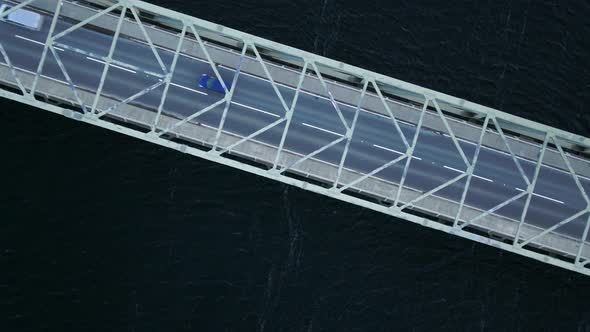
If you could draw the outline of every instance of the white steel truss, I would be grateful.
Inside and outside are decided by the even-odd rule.
[[[136,0],[91,1],[104,7],[60,32],[55,28],[62,17],[62,7],[70,2],[55,0],[49,27],[38,66],[27,84],[22,75],[25,71],[16,66],[7,49],[4,41],[0,39],[1,68],[6,68],[11,80],[3,82],[14,85],[15,89],[0,89],[1,96],[95,125],[308,190],[499,248],[590,276],[590,248],[587,242],[590,225],[590,199],[571,160],[576,157],[562,146],[567,143],[589,149],[590,140],[579,136],[450,96],[305,52]],[[503,145],[527,188],[490,208],[463,218],[463,212],[468,208],[466,202],[476,171],[485,136],[494,134]],[[527,224],[527,216],[548,150],[560,157],[586,206],[573,214],[544,228],[536,229]],[[399,136],[405,150],[369,172],[359,173],[347,167],[351,143],[355,137],[359,115],[369,94],[378,101],[377,105],[383,108],[392,133]],[[465,167],[459,174],[421,193],[405,185],[415,157],[416,148],[428,115],[442,122],[441,131],[451,142]],[[227,132],[225,125],[231,106],[236,102],[235,94],[245,60],[262,68],[258,76],[269,84],[280,107],[280,116],[249,134],[236,137]],[[139,37],[148,48],[159,69],[153,76],[161,79],[134,94],[107,107],[101,106],[101,101],[109,98],[103,94],[112,66],[116,65],[131,70],[141,69],[115,59],[114,52],[128,25],[139,27]],[[306,154],[286,150],[286,143],[306,80],[314,80],[319,88],[316,92],[332,105],[331,110],[345,133]],[[57,48],[70,52],[86,55],[93,54],[61,42],[67,35],[107,16],[117,23],[111,27],[112,38],[107,56],[92,55],[104,64],[96,91],[85,91],[75,84]],[[180,56],[189,53],[208,65],[224,91],[223,97],[180,118],[166,114],[166,106]],[[271,158],[265,162],[267,168],[260,168],[228,157],[231,153],[244,154],[240,148],[278,126],[284,126]],[[157,108],[150,111],[151,117],[146,131],[108,120],[123,107],[135,104],[136,100],[162,89]],[[40,98],[44,67],[49,56],[54,57],[73,99],[61,95],[76,107],[57,106]],[[513,149],[514,139],[506,135],[505,124],[513,124],[539,134],[543,141],[535,144],[538,151],[533,174],[528,175],[522,165],[522,160]],[[449,122],[451,118],[445,110],[446,105],[469,110],[482,119],[472,157],[467,155],[461,143],[464,139]],[[420,96],[411,102],[421,105],[415,108],[415,133],[410,141],[401,128],[400,120],[393,110],[389,91],[392,86]],[[204,150],[174,139],[182,136],[181,129],[219,108],[223,109],[219,123],[212,131]],[[177,22],[176,33],[170,37],[174,42],[172,62],[168,65],[162,59],[158,44],[149,34],[155,27],[146,25],[141,17],[144,12],[158,16],[160,20]],[[355,101],[354,114],[351,121],[347,121],[335,90],[336,84],[322,68],[338,68],[357,77],[360,83],[350,89]],[[274,50],[300,60],[299,67],[291,71],[296,78],[290,103],[285,97],[281,83],[275,77],[277,69],[261,50]],[[238,44],[232,54],[239,60],[232,66],[233,76],[229,86],[221,75],[211,42],[203,37],[205,33],[231,39]],[[387,193],[377,202],[355,194],[363,191],[362,183],[377,179],[377,174],[406,159],[398,183],[388,183]],[[500,236],[490,229],[487,234],[485,221],[502,209],[522,199],[525,203],[519,218],[512,221],[514,232]],[[460,185],[461,196],[449,218],[438,218],[439,213],[430,210],[422,204],[444,189]],[[304,171],[311,161],[317,161],[320,154],[332,150],[342,143],[343,147],[335,165],[332,179]],[[580,238],[567,238],[572,244],[568,250],[552,247],[542,240],[552,236],[560,236],[558,230],[580,218],[586,220]],[[0,19],[21,8],[37,9],[35,0],[25,0],[0,15]],[[191,53],[184,45],[189,42],[198,50]],[[309,181],[291,174],[311,176],[315,181]],[[414,211],[433,212],[428,217]],[[133,124],[132,117],[125,120]]]

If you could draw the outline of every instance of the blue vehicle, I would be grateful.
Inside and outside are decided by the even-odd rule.
[[[199,81],[199,87],[204,88],[210,89],[221,93],[225,93],[225,91],[221,82],[216,76],[211,76],[207,74],[202,74]],[[225,85],[228,90],[230,89],[230,84],[224,81]]]

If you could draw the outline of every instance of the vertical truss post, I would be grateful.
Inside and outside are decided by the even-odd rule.
[[[493,123],[500,136],[502,140],[505,144],[511,156],[517,167],[527,186],[530,186],[530,181],[524,172],[524,171],[518,159],[514,153],[503,131],[503,130],[499,124],[495,115],[493,116],[492,117]]]
[[[341,157],[337,172],[337,175],[332,187],[332,189],[336,189],[341,177],[342,171],[348,152],[355,130],[357,121],[363,101],[364,101],[365,94],[368,86],[369,80],[365,79],[365,80],[357,105],[351,126],[347,131],[346,135],[347,139],[343,153]]]
[[[314,70],[320,82],[328,95],[330,100],[340,119],[340,120],[347,131],[350,129],[339,107],[336,102],[323,77],[320,71],[317,66],[315,61],[312,61],[311,63]]]
[[[467,193],[469,189],[470,183],[474,173],[475,168],[477,164],[478,158],[489,121],[489,117],[486,113],[482,129],[474,155],[471,165],[466,172],[468,175],[464,189],[461,198],[458,210],[453,223],[453,227],[455,228],[458,226],[458,222],[465,202]]]
[[[582,237],[580,241],[580,245],[574,262],[575,265],[580,267],[584,265],[582,264],[581,263],[581,257],[583,253],[583,250],[590,227],[590,215],[589,213],[587,220],[586,225],[584,229]]]
[[[75,86],[65,68],[57,52],[53,46],[54,45],[50,45],[49,48],[54,56],[58,65],[68,84],[74,96],[80,105],[80,106],[85,113],[86,109],[86,108],[84,103],[80,97]]]
[[[113,56],[118,40],[122,24],[124,20],[127,7],[123,6],[117,25],[110,48],[107,58],[106,57],[105,62],[98,89],[95,96],[91,109],[91,114],[95,113],[96,108],[103,89],[110,66],[113,60],[112,56]]]
[[[295,93],[291,106],[289,110],[286,115],[287,122],[283,131],[277,152],[273,164],[272,170],[276,171],[280,156],[283,149],[286,138],[292,119],[293,115],[297,102],[306,74],[309,62],[305,61],[302,70]]]
[[[372,84],[376,91],[389,116],[396,130],[400,136],[407,150],[410,146],[403,132],[400,127],[398,122],[395,117],[382,93],[375,80],[372,80]]]
[[[190,27],[193,34],[197,40],[205,56],[215,75],[224,89],[225,93],[228,93],[228,89],[225,82],[222,78],[219,72],[215,63],[212,59],[205,45],[200,36],[197,32],[194,26],[194,24],[191,24]]]
[[[255,54],[257,59],[261,65],[264,71],[270,82],[282,105],[286,112],[290,109],[288,107],[271,75],[258,50],[255,44],[251,44],[251,46]]]
[[[407,158],[397,192],[395,198],[394,202],[391,208],[393,209],[397,208],[397,207],[405,181],[411,160],[413,159],[414,150],[416,146],[423,122],[424,116],[426,112],[427,107],[431,100],[430,98],[425,96],[426,97],[425,102],[422,109],[413,139],[411,146],[406,151]]]
[[[528,210],[535,188],[539,173],[541,168],[548,142],[550,134],[546,133],[542,147],[539,154],[539,159],[536,165],[533,178],[531,184],[527,188],[526,193],[527,191],[527,196],[525,204],[522,211],[521,216],[515,235],[513,242],[513,245],[517,245],[519,238],[522,226],[524,223]]]
[[[521,247],[523,247],[536,239],[545,235],[566,224],[567,224],[576,219],[582,215],[589,212],[589,209],[584,209],[565,219],[538,234],[535,235],[526,240],[521,243],[517,243],[516,246]],[[525,193],[527,192],[522,192]]]
[[[152,52],[161,68],[162,71],[165,75],[168,74],[168,71],[155,47],[144,26],[136,12],[135,8],[132,6],[129,8],[140,29],[142,32]]]
[[[170,70],[167,74],[165,78],[165,85],[156,116],[155,117],[153,125],[152,125],[150,133],[154,133],[156,129],[158,123],[166,100],[168,91],[170,86],[173,75],[174,75],[176,66],[180,51],[182,47],[187,29],[186,23],[183,23],[183,27],[181,33],[177,47],[174,54]]]
[[[433,104],[446,129],[447,129],[455,147],[458,150],[463,161],[467,167],[470,167],[470,164],[454,133],[451,129],[446,118],[442,112],[436,100],[437,99],[433,99]]]
[[[12,63],[9,57],[2,44],[1,42],[0,44],[0,52],[5,59],[8,66],[10,70],[12,75],[16,82],[19,88],[22,92],[23,96],[26,96],[28,93],[26,89],[24,87],[16,72],[15,68]]]
[[[243,47],[237,67],[235,71],[231,86],[229,92],[225,96],[225,100],[226,104],[224,108],[221,120],[217,130],[212,149],[209,151],[216,151],[217,149],[222,130],[227,116],[227,113],[231,105],[233,94],[235,90],[237,83],[238,78],[241,70],[241,66],[243,62],[249,43],[245,41]]]
[[[48,49],[51,44],[53,44],[54,39],[52,36],[54,31],[57,24],[58,18],[63,4],[62,0],[58,0],[53,18],[47,35],[42,54],[40,61],[37,68],[33,82],[31,88],[30,95],[33,99],[35,92],[38,82],[38,81],[44,66],[47,54]]]
[[[567,167],[570,174],[575,182],[577,187],[585,201],[587,205],[587,208],[590,209],[590,201],[587,194],[585,190],[581,184],[578,177],[573,169],[569,160],[563,150],[556,137],[552,133],[551,137],[559,152]]]

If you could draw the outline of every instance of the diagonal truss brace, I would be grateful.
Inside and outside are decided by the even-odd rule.
[[[160,56],[151,39],[149,35],[145,29],[144,25],[137,14],[136,10],[133,6],[129,7],[129,8],[132,14],[144,36],[147,42],[161,69],[164,75],[166,75],[169,73]]]
[[[268,69],[254,43],[251,46],[256,56],[257,60],[261,65],[274,91],[278,97],[285,112],[284,116],[250,134],[251,135],[246,136],[226,147],[215,150],[211,150],[216,154],[220,155],[235,148],[237,146],[249,140],[286,121],[290,121],[297,99],[298,98],[294,98],[289,108],[286,103]],[[305,63],[301,76],[300,81],[302,84],[306,71],[307,63]],[[301,84],[298,84],[296,95],[298,97],[301,88]],[[284,132],[288,130],[287,125]]]
[[[4,58],[11,72],[11,74],[16,82],[23,95],[25,96],[29,93],[27,91],[23,85],[16,72],[15,68],[12,63],[1,42],[0,44],[0,53]]]
[[[234,76],[230,90],[227,92],[225,96],[216,102],[204,108],[181,120],[173,124],[160,132],[156,132],[156,136],[160,137],[168,133],[178,127],[184,124],[224,103],[226,104],[222,118],[222,122],[219,127],[216,136],[214,146],[214,150],[217,144],[221,131],[226,114],[228,108],[231,102],[231,100],[235,87],[237,79],[239,75],[241,66],[248,46],[247,43],[244,43],[240,58]],[[208,56],[208,60],[212,67],[215,67],[213,62],[211,60]],[[196,32],[193,28],[193,32],[197,33]]]
[[[70,77],[62,62],[60,57],[52,44],[51,46],[50,44],[49,48],[55,58],[59,68],[68,83],[68,85],[74,96],[80,105],[81,109],[86,112],[86,106],[84,102],[82,100],[79,95],[76,87]]]
[[[215,152],[218,146],[221,133],[223,129],[228,112],[232,102],[233,96],[241,70],[241,67],[244,60],[247,49],[250,43],[244,42],[243,48],[241,53],[240,58],[233,77],[230,89],[226,94],[223,100],[226,102],[219,125],[217,129],[213,145],[213,147],[209,152]]]
[[[529,206],[534,192],[540,171],[544,157],[545,152],[547,148],[548,141],[550,136],[546,133],[542,147],[539,154],[539,158],[536,165],[533,177],[531,184],[526,188],[527,196],[526,200],[516,232],[513,241],[513,245],[517,245],[518,243],[522,226],[523,225],[527,215]]]
[[[465,186],[463,190],[458,210],[453,223],[453,227],[457,229],[459,220],[466,198],[475,170],[479,156],[485,134],[489,123],[489,116],[486,114],[480,135],[470,167],[465,171],[468,175]]]
[[[581,262],[582,255],[584,246],[585,246],[586,241],[590,227],[590,215],[589,213],[586,223],[580,242],[577,254],[574,262],[576,266],[581,267],[583,267],[585,264]]]
[[[118,41],[121,28],[127,9],[125,5],[121,11],[121,12],[113,38],[108,55],[105,59],[104,64],[103,70],[98,88],[91,108],[90,113],[94,114],[95,113],[98,102],[103,90],[107,75],[113,60],[113,55]]]
[[[395,197],[394,202],[390,209],[401,210],[397,207],[401,194],[405,181],[414,152],[422,126],[425,114],[429,104],[431,100],[428,96],[425,96],[425,101],[421,111],[418,123],[416,127],[414,136],[412,142],[411,146],[407,148],[405,155],[407,158],[399,185]]]
[[[341,176],[345,161],[348,155],[349,146],[350,146],[353,136],[355,132],[356,125],[362,104],[363,103],[369,82],[369,80],[365,80],[357,105],[351,126],[350,130],[346,134],[347,139],[344,150],[341,157],[337,172],[337,175],[332,187],[332,189],[336,190]]]
[[[391,120],[393,125],[400,136],[407,150],[410,146],[395,116],[394,116],[388,103],[384,97],[381,90],[375,80],[372,80],[372,84],[376,91],[379,98],[387,112]]]
[[[350,131],[350,128],[343,115],[337,103],[327,85],[322,75],[315,62],[316,61],[312,61],[311,63],[314,70],[321,84],[328,95],[331,102],[331,103],[336,111],[339,118],[343,125],[346,130],[346,131]]]
[[[54,31],[57,24],[58,18],[63,4],[62,0],[58,0],[53,18],[44,45],[40,61],[37,68],[33,82],[31,88],[30,95],[34,96],[38,82],[40,76],[44,66],[49,46],[52,47],[53,39],[52,35]],[[84,106],[82,103],[81,106],[84,110]]]
[[[580,182],[578,177],[573,169],[569,160],[565,154],[555,135],[551,133],[548,133],[549,139],[551,139],[555,145],[566,165],[570,174],[574,180],[578,189],[582,195],[587,205],[585,209],[581,210],[569,217],[546,229],[540,233],[535,235],[524,241],[519,243],[515,243],[515,246],[519,247],[523,247],[535,240],[553,231],[558,228],[571,222],[586,213],[590,213],[590,202],[586,193]],[[581,248],[583,248],[583,242],[585,242],[584,236],[581,241],[576,259],[579,259],[578,255],[581,255]],[[587,235],[588,221],[583,232]]]
[[[281,137],[277,152],[274,160],[272,169],[270,171],[275,173],[279,172],[277,167],[279,162],[280,156],[283,150],[285,141],[289,130],[293,115],[298,99],[306,74],[307,74],[308,62],[304,62],[304,65],[301,72],[295,93],[291,106],[289,110],[286,115],[286,119],[287,121]]]
[[[164,79],[165,85],[154,121],[151,127],[150,134],[154,134],[160,118],[165,102],[167,98],[168,92],[175,70],[177,62],[180,52],[187,30],[187,25],[183,23],[183,27],[180,35],[178,44],[174,54],[170,70]]]
[[[491,116],[494,125],[502,140],[506,146],[511,156],[517,167],[520,174],[523,178],[527,186],[528,187],[531,183],[529,179],[526,175],[523,169],[519,160],[514,153],[502,129],[497,120],[496,116]]]

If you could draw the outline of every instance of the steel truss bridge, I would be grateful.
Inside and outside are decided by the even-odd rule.
[[[590,275],[589,227],[590,223],[590,143],[589,139],[460,99],[136,0],[88,0],[82,1],[48,0],[0,0],[9,7],[0,16],[0,95],[6,98],[291,185],[584,274]],[[20,25],[10,15],[25,10],[42,15],[40,30]],[[223,89],[202,88],[198,85],[201,74],[218,79]]]

